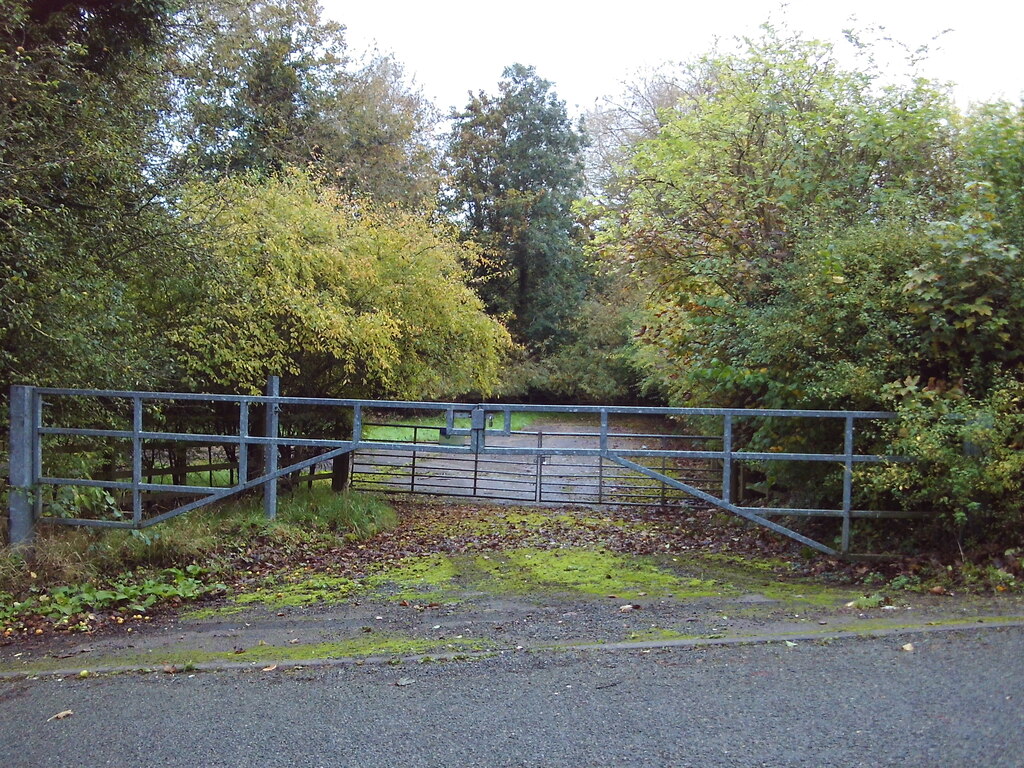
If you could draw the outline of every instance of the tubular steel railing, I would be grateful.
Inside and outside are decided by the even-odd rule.
[[[448,437],[446,428],[441,426],[389,423],[366,423],[367,443],[377,442],[372,436],[376,429],[411,431],[413,443],[426,447],[426,451],[399,451],[379,450],[367,445],[352,454],[352,487],[369,491],[473,497],[507,501],[592,504],[624,506],[666,507],[680,504],[690,498],[688,494],[625,469],[604,457],[561,457],[557,443],[566,441],[581,442],[599,437],[598,432],[546,428],[511,430],[508,436],[521,442],[530,441],[539,449],[554,446],[538,456],[504,456],[489,458],[476,453],[471,456],[431,455],[430,446]],[[664,456],[648,465],[662,473],[709,491],[721,482],[721,464],[712,460],[691,461],[684,467]],[[617,428],[615,435],[618,441],[661,443],[661,451],[667,451],[670,442],[702,443],[708,441],[721,441],[721,437],[625,431]]]
[[[517,456],[543,462],[545,457],[596,457],[599,467],[614,465],[728,511],[827,554],[850,554],[852,520],[860,518],[897,517],[908,513],[853,509],[854,466],[900,460],[894,457],[855,452],[856,422],[893,418],[889,412],[857,411],[480,404],[289,397],[280,396],[277,376],[270,378],[265,396],[63,389],[13,386],[11,392],[9,535],[12,545],[30,542],[36,522],[140,529],[250,489],[263,488],[265,515],[276,516],[278,480],[363,448],[412,455],[462,457],[475,462],[477,476],[481,461]],[[733,476],[739,462],[829,462],[842,467],[841,505],[823,509],[743,506],[733,496]],[[229,446],[237,453],[238,480],[225,486],[150,482],[143,459],[147,442]],[[804,453],[738,450],[733,441],[736,420],[767,417],[842,421],[843,447],[842,453]],[[120,441],[129,445],[130,476],[123,479],[51,475],[44,471],[44,439],[88,438],[103,443]],[[656,436],[667,441],[685,438],[720,441],[721,448],[682,449],[618,444],[621,436],[610,424],[614,418],[651,415],[668,418],[713,417],[722,421],[721,436]],[[436,443],[399,440],[371,440],[364,435],[364,418],[369,411],[437,412],[445,418]],[[171,403],[189,403],[237,409],[237,429],[209,432],[169,431],[147,423],[146,412]],[[588,416],[600,423],[597,431],[577,433],[574,439],[585,438],[584,445],[530,444],[522,430],[512,430],[514,413]],[[93,488],[121,493],[131,512],[84,517],[59,516],[44,503],[47,490],[67,486]],[[65,399],[124,403],[121,413],[131,428],[70,427],[47,422],[48,406]],[[280,435],[280,411],[285,408],[307,411],[320,408],[341,409],[352,426],[347,438]],[[710,460],[721,463],[721,491],[717,494],[673,476],[664,465],[683,460]],[[784,516],[840,518],[839,549],[812,539],[769,518]],[[143,494],[171,494],[200,496],[170,509],[146,510]],[[279,467],[280,450],[315,450],[315,454]],[[256,430],[250,421],[256,407],[265,412]],[[249,449],[261,449],[262,457],[250,458]],[[259,460],[258,472],[248,464]],[[474,480],[472,492],[481,490]]]

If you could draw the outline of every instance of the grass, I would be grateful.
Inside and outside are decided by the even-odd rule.
[[[303,557],[347,543],[362,540],[394,525],[398,519],[393,509],[380,497],[352,492],[336,494],[327,488],[313,487],[279,497],[278,518],[272,522],[263,517],[261,496],[254,496],[194,511],[145,531],[40,526],[31,551],[0,549],[0,615],[6,628],[27,626],[25,610],[59,599],[77,607],[62,623],[74,625],[79,616],[111,607],[96,601],[116,586],[116,593],[131,593],[131,585],[148,583],[168,569],[192,568],[202,584],[211,584],[227,576],[250,548],[270,545],[278,559]],[[158,597],[185,599],[203,594],[204,590],[189,582],[188,589],[163,590]],[[37,617],[47,615],[38,610],[31,614]],[[24,603],[21,611],[14,603]]]
[[[237,476],[230,470],[225,469],[221,470],[190,472],[186,474],[185,485],[207,486],[214,487],[228,487],[237,482]],[[159,472],[167,472],[167,474],[153,475],[151,480],[144,474],[144,481],[164,485],[173,484],[173,476],[167,468],[159,468]]]
[[[412,442],[417,431],[420,442],[435,442],[439,436],[440,429],[447,423],[442,415],[434,417],[416,417],[396,420],[386,425],[366,425],[363,431],[363,439],[384,442]],[[515,431],[525,430],[535,422],[542,414],[530,412],[512,412],[511,429]],[[470,418],[457,418],[454,427],[461,429],[470,429]],[[503,426],[503,416],[496,413],[492,428],[499,429]]]

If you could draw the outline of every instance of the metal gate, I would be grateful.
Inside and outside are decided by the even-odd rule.
[[[453,443],[468,442],[468,438],[448,434],[445,426],[381,422],[364,424],[365,446],[352,453],[351,487],[368,491],[474,497],[494,500],[564,504],[607,504],[619,506],[674,507],[693,502],[693,497],[681,490],[624,467],[603,456],[563,455],[562,448],[583,446],[600,435],[580,419],[578,424],[553,424],[548,421],[488,437],[489,447],[532,447],[541,452],[535,455],[437,454],[431,448],[443,441]],[[664,453],[672,449],[694,449],[720,446],[721,437],[637,430],[646,427],[653,429],[670,426],[664,419],[648,416],[645,424],[637,424],[634,417],[628,426],[614,429],[611,440],[613,450],[656,448]],[[714,459],[671,459],[665,455],[644,459],[642,463],[660,474],[710,493],[721,487],[722,463]],[[413,451],[376,446],[376,430],[407,434],[410,442],[421,448]]]
[[[828,554],[849,554],[854,519],[910,516],[903,512],[854,509],[853,484],[856,467],[901,459],[855,451],[856,423],[893,418],[886,412],[759,409],[645,408],[618,406],[568,406],[402,402],[280,396],[277,376],[271,378],[264,396],[56,389],[16,386],[11,389],[9,536],[13,545],[30,541],[36,523],[142,529],[186,512],[251,489],[262,488],[267,517],[276,515],[278,487],[282,479],[345,455],[355,454],[357,484],[388,483],[369,475],[391,472],[395,478],[407,475],[410,491],[455,475],[460,483],[436,484],[448,495],[486,495],[498,471],[507,473],[500,482],[531,500],[658,504],[663,500],[694,497]],[[818,509],[743,505],[734,495],[734,479],[740,467],[776,462],[823,462],[837,475],[838,498],[834,507]],[[154,444],[217,447],[225,456],[234,455],[235,471],[225,480],[185,478],[184,482],[156,483],[145,459]],[[753,451],[735,443],[736,428],[760,419],[796,419],[808,424],[835,424],[836,434],[820,452]],[[365,414],[382,411],[436,416],[439,427],[422,427],[410,437],[378,439],[364,429]],[[680,426],[697,419],[718,426],[706,436],[670,433],[651,438],[617,429],[621,423],[640,416],[675,420]],[[587,420],[594,426],[574,434],[534,433],[512,428],[516,414],[541,414]],[[839,519],[838,548],[775,522],[781,517],[822,517]],[[61,446],[102,445],[108,472],[102,477],[85,461],[76,472],[54,460]],[[93,509],[62,510],[53,501],[60,488],[98,489],[113,501]],[[169,413],[186,405],[195,408],[204,418],[168,426]],[[619,489],[614,480],[643,478],[644,494],[636,487]],[[506,467],[513,462],[533,468],[514,481]],[[300,431],[281,431],[282,421],[307,425]],[[685,474],[699,465],[712,470],[699,477]],[[349,434],[339,437],[336,425],[344,423]],[[280,467],[280,456],[293,456]]]

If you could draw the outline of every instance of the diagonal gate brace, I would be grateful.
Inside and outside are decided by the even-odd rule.
[[[140,527],[147,527],[237,493],[258,487],[284,476],[332,459],[343,454],[351,452],[354,448],[354,443],[344,447],[337,448],[268,473],[228,488],[170,511],[146,520]]]
[[[604,452],[604,457],[620,465],[663,483],[776,532],[789,537],[827,555],[839,556],[839,552],[786,527],[685,483],[681,482],[662,473],[632,461],[612,452]]]

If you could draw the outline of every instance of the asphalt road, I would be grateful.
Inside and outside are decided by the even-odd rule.
[[[1016,627],[864,639],[682,649],[516,653],[477,661],[241,672],[233,671],[30,680],[0,683],[0,764],[6,768],[76,766],[234,766],[473,767],[739,766],[878,767],[1024,767],[1024,629]],[[72,709],[72,716],[47,722],[49,716]]]

